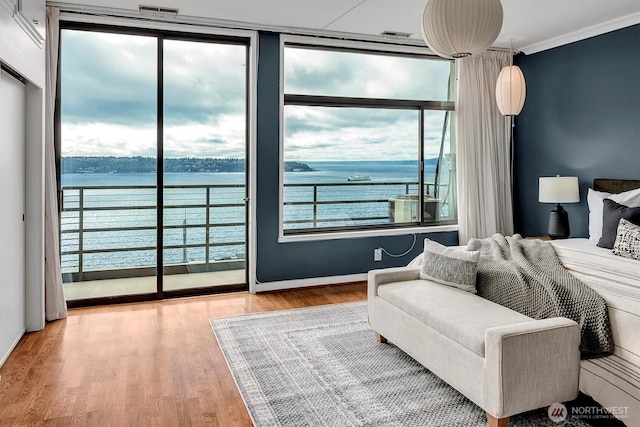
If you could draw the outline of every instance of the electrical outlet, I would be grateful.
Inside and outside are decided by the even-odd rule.
[[[378,248],[374,249],[374,261],[381,261],[382,259],[382,248]]]

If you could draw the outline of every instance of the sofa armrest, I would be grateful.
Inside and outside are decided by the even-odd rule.
[[[375,312],[375,299],[377,295],[377,287],[383,284],[419,279],[420,268],[412,267],[395,267],[393,268],[370,270],[368,273],[368,312],[370,325],[375,329],[375,323],[376,319]]]
[[[368,273],[368,297],[371,301],[377,294],[377,287],[383,284],[397,282],[419,279],[420,268],[412,267],[396,267],[392,268],[370,270]]]
[[[580,330],[577,323],[567,318],[558,317],[509,325],[486,329],[485,337],[484,395],[486,399],[484,409],[497,418],[502,418],[523,412],[550,405],[557,402],[565,402],[573,399],[578,395],[580,362]]]

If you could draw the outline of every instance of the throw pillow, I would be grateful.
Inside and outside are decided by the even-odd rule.
[[[626,219],[622,218],[619,224],[615,241],[612,253],[614,254],[633,259],[640,260],[640,226],[634,224]]]
[[[606,198],[603,203],[603,223],[602,236],[596,246],[612,249],[616,239],[618,225],[621,219],[623,218],[637,225],[640,225],[640,207],[630,207],[616,203],[615,201]]]
[[[477,266],[480,254],[480,251],[468,251],[462,248],[448,247],[425,238],[424,243],[423,260],[419,278],[430,280],[444,285],[451,286],[470,292],[476,293],[476,280]]]

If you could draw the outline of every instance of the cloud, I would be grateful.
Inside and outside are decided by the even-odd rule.
[[[63,155],[72,156],[134,156],[155,157],[157,153],[156,138],[156,127],[140,127],[132,128],[128,126],[107,123],[71,124],[63,123],[61,129],[63,144]]]
[[[412,110],[314,107],[302,106],[286,106],[284,117],[285,132],[284,137],[284,154],[285,160],[307,161],[312,160],[412,160],[418,158],[419,130],[419,112]],[[425,113],[425,158],[438,156],[442,135],[442,130],[445,113],[441,111],[430,111]],[[449,135],[446,134],[446,148],[448,151]]]
[[[121,156],[156,155],[157,91],[157,39],[153,37],[70,30],[62,30],[62,146],[64,155],[117,155]],[[229,157],[242,157],[245,151],[246,47],[242,45],[164,40],[164,147],[166,156]]]
[[[203,123],[218,123],[222,116],[245,114],[246,86],[246,46],[212,43],[166,40],[164,43],[165,121],[170,124],[182,124],[186,122]]]
[[[451,62],[392,55],[377,55],[340,51],[321,50],[295,47],[285,48],[284,77],[285,93],[294,94],[424,100],[447,100]],[[419,113],[414,110],[286,106],[284,112],[284,156],[286,160],[409,160],[417,158]],[[435,157],[439,153],[445,112],[428,110],[425,114],[425,157]],[[449,138],[448,133],[444,138],[448,150]]]
[[[62,30],[62,155],[156,156],[157,91],[157,39],[153,37],[72,30]],[[244,157],[246,137],[246,75],[247,47],[242,45],[171,40],[164,40],[164,154],[168,157]],[[390,55],[365,55],[352,52],[285,48],[285,88],[288,93],[405,99],[445,100],[451,62]],[[284,112],[285,160],[355,160],[416,159],[418,143],[418,112],[410,110],[286,106]],[[425,152],[430,156],[438,155],[444,112],[426,112],[425,129]]]
[[[243,158],[245,154],[245,121],[243,116],[235,115],[224,115],[219,117],[216,126],[205,124],[192,124],[172,125],[165,129],[164,151],[165,157],[206,157],[229,158]]]
[[[156,58],[155,39],[150,37],[82,31],[63,30],[61,41],[62,118],[65,123],[109,123],[123,125],[154,125],[156,120]]]
[[[286,106],[284,112],[284,152],[285,160],[294,160],[305,161],[322,159],[327,160],[412,160],[418,157],[419,129],[419,113],[414,110],[406,110],[359,108],[341,108],[302,106]],[[436,157],[439,153],[445,116],[445,111],[426,111],[425,115],[424,130],[425,158]],[[445,134],[445,153],[449,150],[449,132]]]
[[[287,47],[285,51],[284,76],[285,92],[295,94],[402,99],[423,100],[448,100],[447,88],[451,65],[449,61],[435,60],[425,60],[419,57],[410,57],[387,54],[371,54],[292,47]]]

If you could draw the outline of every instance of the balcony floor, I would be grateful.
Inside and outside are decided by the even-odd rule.
[[[64,294],[67,301],[130,295],[154,293],[156,289],[156,276],[140,277],[77,282],[63,284]],[[168,275],[164,277],[164,289],[167,291],[220,286],[246,283],[244,269],[213,272]]]

